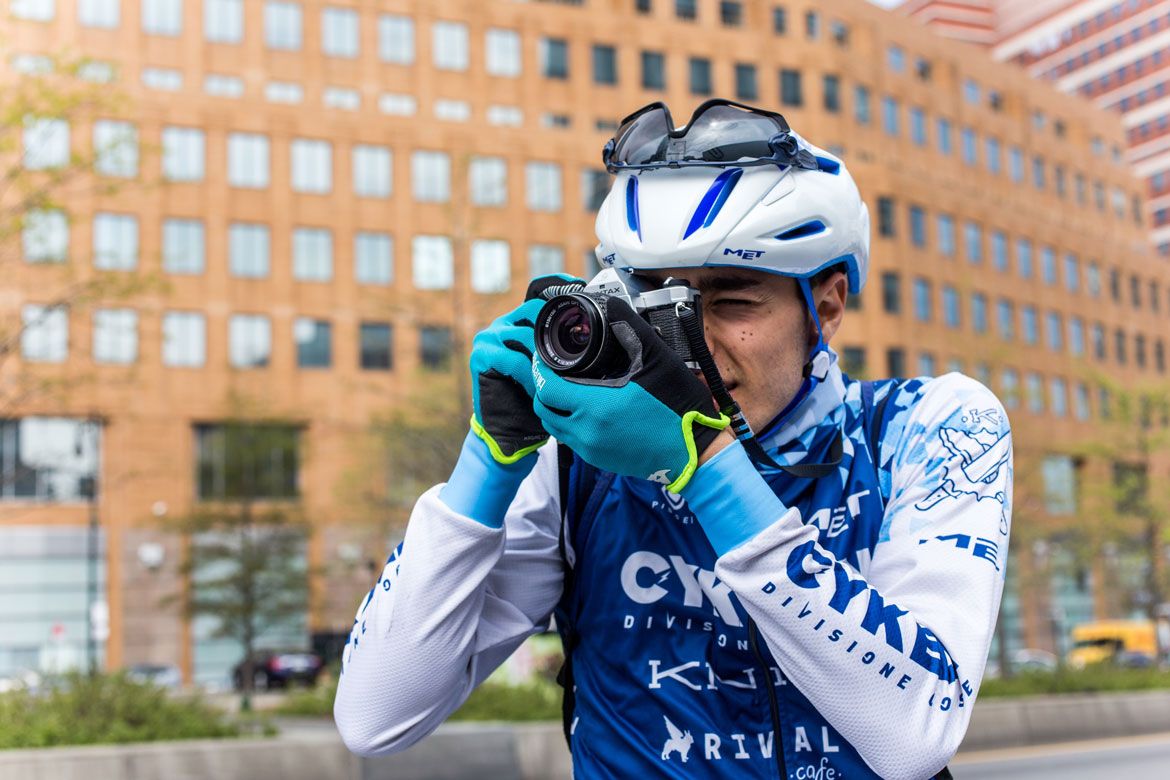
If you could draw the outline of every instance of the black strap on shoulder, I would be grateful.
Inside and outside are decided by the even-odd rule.
[[[560,514],[560,525],[558,537],[558,550],[561,558],[563,573],[563,603],[570,604],[573,596],[575,571],[568,559],[567,540],[571,498],[570,481],[574,454],[569,447],[558,442],[557,451]],[[556,678],[563,689],[562,706],[562,720],[564,736],[571,752],[571,735],[575,706],[575,687],[572,668],[572,653],[577,643],[575,627],[567,620],[563,620],[564,625],[557,625],[562,638],[564,660]]]

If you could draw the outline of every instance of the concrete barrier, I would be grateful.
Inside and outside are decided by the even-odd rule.
[[[347,780],[570,780],[572,767],[559,724],[448,724],[407,752],[365,760],[349,754],[328,722],[292,725],[277,739],[217,740],[0,752],[0,780]],[[977,704],[961,752],[1170,731],[1170,690],[1126,693],[1067,695],[984,701]]]

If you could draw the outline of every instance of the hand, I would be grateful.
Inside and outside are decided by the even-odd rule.
[[[488,445],[493,460],[503,464],[514,463],[537,449],[547,441],[548,435],[533,410],[532,399],[534,389],[531,366],[534,348],[534,321],[545,301],[541,295],[551,287],[585,282],[565,275],[552,275],[535,278],[529,285],[525,303],[495,321],[475,336],[470,357],[473,401],[472,431]]]
[[[728,416],[717,413],[710,392],[646,321],[619,299],[610,300],[607,311],[612,333],[630,357],[628,373],[616,379],[595,380],[557,376],[536,356],[531,363],[535,387],[534,408],[545,429],[590,464],[607,471],[661,482],[676,493],[682,490],[694,472],[703,453],[729,423]]]

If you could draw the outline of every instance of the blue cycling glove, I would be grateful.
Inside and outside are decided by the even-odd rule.
[[[531,363],[535,386],[534,407],[545,429],[590,464],[604,470],[663,483],[675,494],[685,486],[697,467],[700,455],[729,423],[728,417],[717,412],[710,392],[646,321],[620,299],[612,298],[606,306],[610,329],[630,359],[627,371],[619,377],[598,380],[557,375],[536,356]]]

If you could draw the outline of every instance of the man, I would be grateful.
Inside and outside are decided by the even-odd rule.
[[[705,341],[717,369],[705,379],[724,385],[758,435],[731,436],[721,390],[700,380],[641,317],[619,301],[608,305],[609,328],[629,359],[621,375],[595,379],[558,375],[533,350],[542,289],[565,280],[536,280],[528,301],[476,336],[471,358],[474,389],[472,430],[449,481],[419,498],[404,539],[357,615],[338,690],[335,719],[349,747],[364,755],[403,749],[428,734],[525,639],[544,629],[554,611],[569,654],[566,725],[578,777],[930,778],[944,770],[963,737],[983,670],[1001,594],[1010,520],[1012,460],[1009,427],[1001,405],[986,388],[962,375],[865,383],[844,378],[828,345],[843,321],[847,293],[860,293],[868,268],[869,215],[842,161],[800,139],[776,113],[710,100],[679,130],[660,103],[627,117],[604,155],[616,182],[598,217],[599,259],[608,266],[654,278],[679,277],[701,293]]]

